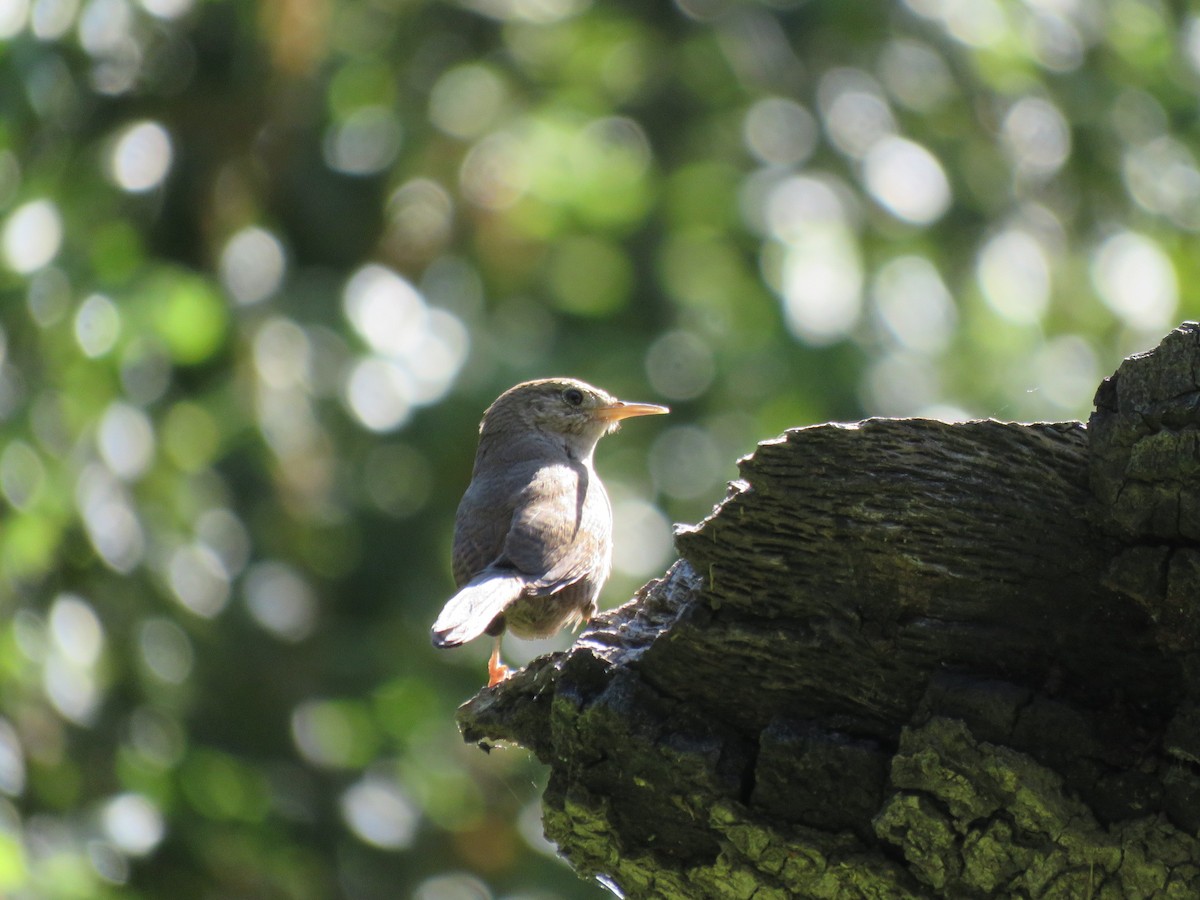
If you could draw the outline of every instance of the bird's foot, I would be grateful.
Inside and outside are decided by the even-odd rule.
[[[488,670],[489,678],[488,687],[493,687],[508,678],[511,673],[511,669],[502,663],[500,659],[500,641],[497,637],[488,665]]]

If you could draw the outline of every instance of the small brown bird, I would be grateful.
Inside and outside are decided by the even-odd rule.
[[[500,662],[500,638],[506,628],[521,638],[548,637],[595,614],[599,592],[610,571],[612,514],[607,494],[593,467],[593,451],[600,438],[618,429],[621,419],[669,412],[665,406],[620,401],[599,389],[573,379],[557,378],[523,382],[503,393],[484,413],[471,482],[458,507],[453,547],[453,575],[459,591],[446,604],[432,628],[432,642],[439,648],[454,647],[485,633],[496,638],[489,664],[489,687],[506,678],[509,670]]]

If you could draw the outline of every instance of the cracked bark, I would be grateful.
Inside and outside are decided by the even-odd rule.
[[[458,712],[465,739],[474,742],[515,741],[552,768],[543,804],[546,832],[583,876],[603,875],[629,897],[1101,897],[1200,896],[1200,452],[1200,326],[1190,323],[1169,334],[1154,352],[1130,358],[1100,386],[1090,424],[881,420],[797,429],[758,446],[711,517],[678,533],[679,562],[629,603],[595,618],[570,650],[538,659],[496,689],[485,689]]]

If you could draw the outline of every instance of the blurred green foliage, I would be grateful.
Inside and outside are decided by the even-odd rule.
[[[580,0],[0,0],[0,893],[12,897],[546,898],[596,896],[541,845],[536,802],[541,771],[523,752],[462,746],[452,710],[482,684],[486,646],[435,655],[427,628],[450,590],[448,556],[454,506],[469,476],[477,418],[494,395],[522,378],[570,373],[628,398],[671,403],[671,420],[635,424],[600,450],[619,525],[611,604],[670,562],[670,521],[696,521],[719,499],[736,457],[787,426],[873,415],[1085,417],[1098,379],[1200,306],[1186,286],[1199,268],[1200,174],[1196,158],[1200,17],[1158,0],[871,0],[678,0],[674,5]],[[556,644],[507,646],[517,662]]]

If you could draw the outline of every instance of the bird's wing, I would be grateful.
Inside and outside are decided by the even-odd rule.
[[[531,576],[525,592],[540,595],[550,594],[578,581],[592,572],[607,543],[610,524],[600,516],[596,500],[601,498],[605,514],[608,500],[603,497],[603,488],[588,467],[581,464],[542,467],[524,491],[516,507],[504,545],[503,560],[514,569]]]
[[[481,499],[486,494],[504,492],[471,489],[459,509],[454,546],[456,580],[468,582],[446,604],[432,629],[432,640],[437,647],[454,647],[483,634],[494,619],[522,594],[542,596],[556,592],[588,575],[593,570],[598,553],[604,553],[610,528],[606,498],[598,481],[584,465],[558,464],[523,473],[523,484],[512,501],[488,504]],[[588,502],[589,491],[600,492]]]
[[[456,515],[453,545],[453,572],[456,585],[461,588],[474,579],[486,568],[501,559],[521,486],[529,479],[517,480],[508,472],[498,476],[474,478],[460,502]]]

